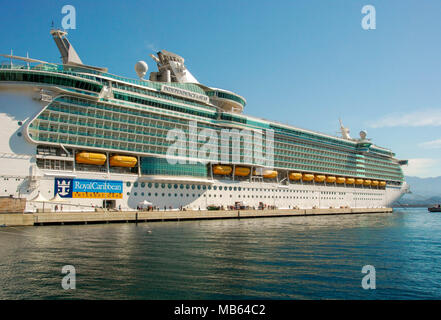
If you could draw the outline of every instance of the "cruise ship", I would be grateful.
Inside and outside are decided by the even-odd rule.
[[[98,207],[119,210],[137,210],[143,203],[160,210],[204,210],[211,208],[247,207],[254,208],[380,208],[389,206],[408,190],[401,168],[407,161],[397,159],[392,151],[376,145],[361,130],[359,138],[353,138],[340,121],[341,137],[303,129],[289,125],[245,115],[246,99],[231,91],[202,85],[187,69],[182,56],[163,50],[151,56],[158,69],[147,76],[148,66],[143,60],[135,64],[134,79],[110,74],[107,68],[85,65],[62,29],[52,29],[50,33],[61,55],[62,63],[53,63],[12,54],[4,54],[0,70],[0,197],[27,199],[25,211],[52,210],[75,211],[94,210]]]

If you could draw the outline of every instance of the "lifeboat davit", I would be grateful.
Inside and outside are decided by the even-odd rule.
[[[235,176],[248,176],[250,174],[251,170],[250,168],[244,167],[235,167],[235,171],[234,172]]]
[[[232,170],[232,167],[230,166],[215,165],[214,167],[213,165],[213,174],[220,175],[227,175],[231,174]]]
[[[375,180],[373,180],[371,184],[373,186],[378,186],[379,185],[379,181]]]
[[[364,181],[363,179],[355,179],[355,184],[360,185],[362,185]]]
[[[118,155],[114,155],[109,158],[109,165],[112,166],[125,167],[129,167],[131,168],[136,166],[137,162],[137,158],[132,156],[126,156]]]
[[[276,178],[278,174],[278,172],[274,170],[264,170],[262,175],[263,175],[264,178]]]
[[[346,178],[346,184],[354,184],[355,183],[355,179],[353,178]]]
[[[327,176],[326,178],[326,182],[328,183],[332,183],[336,182],[337,178],[334,176]]]
[[[368,179],[363,181],[365,182],[363,183],[365,187],[366,186],[370,186],[371,184],[371,180]]]
[[[341,177],[337,177],[336,182],[338,184],[343,184],[348,180],[345,178]]]
[[[289,179],[293,181],[294,181],[302,179],[302,174],[300,173],[290,173],[289,175]]]
[[[385,187],[386,185],[386,181],[380,181],[379,184],[381,187]]]
[[[314,175],[312,174],[303,174],[302,179],[304,181],[312,181],[314,179]]]
[[[314,180],[316,181],[314,182],[321,182],[325,181],[326,177],[327,176],[321,175],[316,175]]]
[[[76,154],[75,159],[77,163],[84,164],[103,165],[107,162],[106,161],[107,158],[105,154],[88,152],[80,152]]]

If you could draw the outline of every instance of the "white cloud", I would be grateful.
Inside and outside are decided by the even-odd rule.
[[[399,126],[408,127],[435,126],[441,126],[441,109],[425,109],[427,110],[418,111],[402,114],[390,114],[383,117],[375,121],[372,121],[368,123],[370,127],[376,128],[387,127],[395,127]]]
[[[439,176],[441,169],[439,165],[440,163],[440,159],[424,158],[415,158],[408,160],[408,165],[404,165],[402,168],[405,175],[410,176],[415,176],[424,178],[429,177]]]
[[[434,140],[425,142],[419,144],[420,147],[428,149],[434,149],[441,148],[441,139],[436,139],[438,140]]]

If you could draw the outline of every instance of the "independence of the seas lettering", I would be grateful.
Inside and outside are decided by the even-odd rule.
[[[63,198],[99,198],[122,199],[123,193],[123,181],[101,180],[78,179],[66,178],[55,178],[54,193]]]

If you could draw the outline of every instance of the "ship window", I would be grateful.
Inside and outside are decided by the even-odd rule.
[[[127,187],[130,187],[131,185],[130,181],[129,183],[128,181],[126,184]]]
[[[145,187],[145,183],[143,183],[145,182],[141,183],[141,187],[144,188]]]
[[[152,187],[152,183],[148,183],[148,188],[151,188]]]
[[[134,184],[134,187],[138,187],[138,183],[136,181]]]

